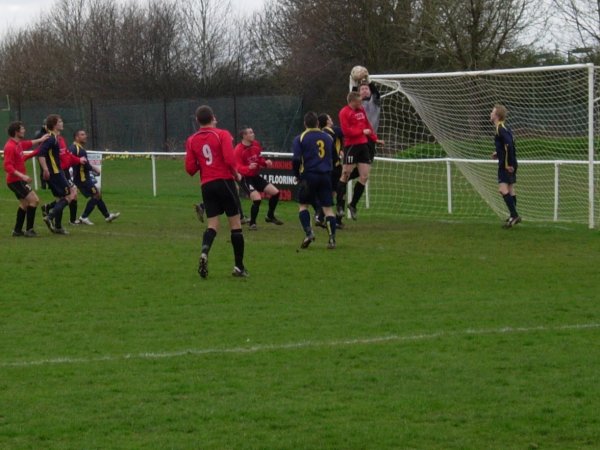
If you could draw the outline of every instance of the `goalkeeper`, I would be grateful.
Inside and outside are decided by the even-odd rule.
[[[374,82],[370,81],[368,73],[365,78],[357,82],[350,75],[350,82],[351,90],[359,93],[362,101],[362,105],[365,111],[375,133],[377,133],[380,119],[381,109],[381,95]],[[371,161],[373,161],[375,156],[375,142],[369,140],[369,153]],[[358,178],[358,170],[354,170],[350,177],[350,179]]]
[[[490,115],[490,119],[496,128],[495,139],[495,151],[492,155],[493,158],[498,160],[498,181],[499,191],[510,212],[510,216],[504,224],[504,228],[510,228],[522,221],[516,209],[517,200],[514,187],[518,165],[516,155],[516,148],[512,132],[505,125],[507,110],[505,106],[498,104],[493,107]]]

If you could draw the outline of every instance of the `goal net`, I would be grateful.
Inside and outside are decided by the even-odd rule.
[[[370,78],[377,83],[382,95],[382,110],[378,134],[385,142],[384,148],[379,148],[369,183],[369,204],[376,212],[419,217],[506,217],[506,206],[497,191],[497,162],[490,158],[494,148],[494,127],[490,120],[490,113],[495,103],[504,104],[508,108],[507,126],[512,129],[516,142],[519,167],[516,186],[519,212],[528,221],[565,221],[593,223],[598,221],[600,211],[598,190],[600,168],[595,144],[598,137],[598,106],[596,100],[597,85],[594,79],[594,66],[578,65],[523,69],[435,74],[375,75]]]

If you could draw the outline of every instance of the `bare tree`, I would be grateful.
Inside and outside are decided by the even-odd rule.
[[[466,2],[458,2],[451,0],[433,0],[437,13],[436,26],[430,29],[435,47],[428,50],[437,51],[447,59],[449,67],[457,69],[475,69],[496,67],[503,53],[519,47],[519,38],[540,19],[540,2],[533,0],[473,0]]]
[[[592,46],[596,47],[600,45],[600,1],[596,0],[553,0],[554,5],[563,19],[568,26],[577,38],[572,40],[571,45],[576,46]]]

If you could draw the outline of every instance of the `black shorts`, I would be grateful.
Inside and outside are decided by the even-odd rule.
[[[242,177],[241,183],[246,191],[250,193],[254,191],[263,192],[269,183],[262,177],[257,175],[252,177]]]
[[[301,204],[313,204],[315,200],[318,200],[319,205],[323,207],[329,207],[333,206],[333,200],[331,180],[331,175],[328,171],[327,173],[306,173],[302,174],[298,187],[298,202]]]
[[[239,214],[238,204],[239,200],[236,185],[233,179],[223,180],[225,179],[217,179],[209,182],[201,186],[202,195],[206,211],[207,218],[218,216],[224,213],[229,217]]]
[[[350,146],[345,148],[344,155],[344,164],[347,165],[362,163],[370,164],[371,162],[369,144],[365,143],[366,144],[359,144]]]
[[[82,194],[87,198],[94,196],[99,193],[99,190],[91,180],[87,180],[87,181],[79,183],[76,184],[77,187]]]
[[[55,197],[62,198],[67,196],[71,193],[69,184],[63,172],[59,173],[51,176],[47,183],[51,191]]]
[[[367,144],[369,148],[369,154],[371,164],[374,160],[376,151],[376,143],[373,141],[369,140],[368,144]]]
[[[514,172],[510,173],[505,169],[503,168],[499,168],[498,171],[498,183],[515,184],[517,180],[516,176],[517,170],[517,168],[514,169]]]
[[[30,185],[24,181],[15,181],[17,182],[7,183],[9,188],[15,195],[17,199],[24,199],[28,196],[32,189]]]
[[[335,191],[336,189],[342,173],[342,166],[340,165],[338,166],[334,166],[332,171],[331,174],[331,179],[332,191]]]

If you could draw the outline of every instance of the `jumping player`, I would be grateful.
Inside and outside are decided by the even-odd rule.
[[[196,120],[200,126],[199,130],[188,138],[186,142],[186,148],[185,169],[191,177],[199,170],[200,174],[202,195],[204,202],[208,225],[204,233],[198,271],[202,278],[206,278],[208,274],[208,256],[219,227],[219,216],[226,213],[231,233],[231,242],[234,252],[235,264],[232,275],[238,277],[247,277],[248,273],[243,263],[244,249],[244,239],[241,226],[238,205],[239,200],[235,180],[235,161],[233,149],[233,138],[229,132],[215,127],[215,116],[210,106],[200,106],[196,111]]]
[[[510,228],[521,222],[521,218],[516,209],[517,200],[514,185],[517,180],[516,176],[518,165],[516,154],[516,148],[513,136],[511,130],[506,127],[505,122],[507,115],[507,110],[505,106],[498,104],[493,107],[490,116],[490,120],[496,126],[495,141],[495,151],[492,155],[493,158],[498,160],[498,182],[499,192],[502,196],[506,204],[510,214],[504,225],[505,228]]]
[[[332,249],[336,248],[336,221],[332,206],[333,200],[331,182],[333,139],[329,135],[318,128],[318,115],[313,112],[308,112],[304,117],[305,131],[294,139],[293,146],[293,157],[292,161],[294,174],[299,182],[298,198],[299,206],[299,219],[305,235],[300,248],[307,248],[315,239],[310,220],[309,206],[316,197],[325,213],[329,238],[327,248]]]
[[[347,96],[347,105],[339,111],[340,124],[344,138],[344,158],[341,178],[337,187],[337,201],[338,215],[344,215],[344,201],[346,186],[353,169],[357,166],[359,173],[359,179],[355,185],[352,200],[348,207],[352,219],[356,221],[357,215],[356,206],[364,191],[369,176],[371,165],[371,160],[369,146],[369,141],[376,143],[381,143],[367,117],[365,110],[362,105],[362,100],[359,92],[350,92]]]
[[[6,181],[9,188],[15,195],[19,202],[19,207],[17,211],[15,227],[12,233],[13,237],[25,236],[26,237],[36,237],[37,235],[34,229],[35,216],[37,207],[39,203],[39,199],[36,193],[30,186],[32,179],[27,175],[25,161],[34,155],[32,154],[25,156],[23,152],[48,139],[49,135],[45,135],[38,139],[30,140],[24,140],[26,130],[22,122],[12,122],[7,129],[9,138],[4,147],[4,159],[3,166],[6,173]],[[26,221],[26,231],[21,230]]]
[[[87,142],[87,134],[85,130],[79,129],[74,134],[74,142],[69,148],[70,153],[79,159],[85,157],[87,162],[73,166],[73,182],[84,196],[89,199],[83,213],[79,219],[79,223],[87,225],[95,225],[89,220],[89,216],[95,207],[97,206],[107,223],[110,223],[120,216],[120,212],[110,213],[108,210],[102,198],[101,192],[96,185],[92,174],[100,175],[100,167],[92,166],[87,159],[87,153],[84,147]]]
[[[280,194],[278,189],[259,175],[261,168],[272,166],[272,161],[261,156],[262,148],[261,144],[255,139],[255,135],[253,129],[245,125],[240,131],[241,142],[235,147],[234,152],[236,164],[236,168],[242,177],[241,183],[243,188],[247,190],[253,203],[251,207],[249,230],[257,230],[256,222],[261,202],[261,192],[270,196],[268,212],[265,219],[266,223],[272,223],[276,225],[283,225],[282,221],[275,217],[274,213],[279,200]]]

